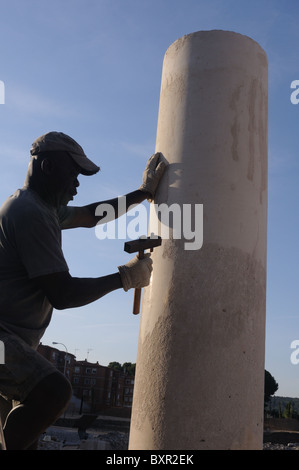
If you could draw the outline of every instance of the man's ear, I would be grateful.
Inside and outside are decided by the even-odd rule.
[[[42,172],[46,174],[47,175],[51,175],[53,171],[53,162],[48,158],[44,158],[41,163],[41,166]]]

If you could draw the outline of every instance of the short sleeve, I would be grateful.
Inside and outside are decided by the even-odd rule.
[[[50,213],[45,215],[36,211],[27,215],[27,223],[24,223],[24,216],[15,221],[15,239],[17,251],[23,265],[27,273],[29,278],[32,278],[52,273],[68,271],[68,266],[64,257],[61,246],[61,231],[56,217]]]
[[[71,206],[62,206],[58,209],[57,213],[59,222],[59,225],[62,230],[65,229],[72,228],[72,221],[74,214],[75,208]]]

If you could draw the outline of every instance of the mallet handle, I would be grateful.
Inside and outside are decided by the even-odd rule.
[[[133,313],[134,315],[139,314],[140,310],[141,291],[141,288],[135,288],[134,294]],[[138,257],[139,259],[143,259],[144,257],[144,251],[139,251]]]

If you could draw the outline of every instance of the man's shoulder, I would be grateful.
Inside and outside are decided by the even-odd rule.
[[[18,219],[25,223],[29,217],[31,221],[34,218],[38,219],[40,218],[44,218],[45,215],[49,215],[49,210],[41,202],[37,196],[30,190],[26,188],[21,188],[23,189],[19,189],[6,200],[2,206],[0,210],[0,218],[5,217],[9,218]]]

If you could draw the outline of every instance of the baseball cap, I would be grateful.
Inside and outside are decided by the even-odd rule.
[[[85,154],[81,146],[72,138],[64,133],[55,131],[51,131],[37,138],[33,143],[30,152],[32,156],[37,155],[41,152],[54,151],[64,151],[68,152],[71,157],[80,168],[80,172],[84,175],[93,175],[99,171],[100,167],[93,163]]]

